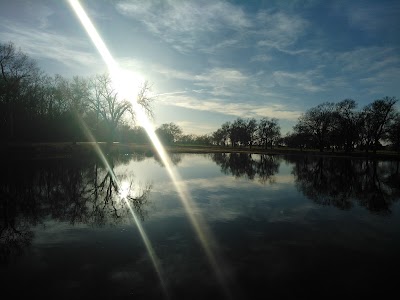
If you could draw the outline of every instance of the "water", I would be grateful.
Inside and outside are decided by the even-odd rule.
[[[217,242],[217,256],[233,299],[325,298],[375,296],[383,297],[396,290],[397,274],[400,264],[400,170],[397,162],[297,156],[266,156],[242,154],[174,154],[172,158],[190,192],[198,208],[196,214],[203,216]],[[129,201],[140,218],[161,263],[170,299],[224,298],[214,273],[200,245],[164,167],[158,159],[141,155],[126,155],[110,160],[116,175],[125,190],[119,190],[100,162],[93,160],[60,159],[28,161],[24,160],[4,162],[0,185],[0,288],[1,298],[21,297],[66,299],[77,298],[118,299],[161,299],[165,298],[156,273],[127,207],[117,194],[127,192]]]

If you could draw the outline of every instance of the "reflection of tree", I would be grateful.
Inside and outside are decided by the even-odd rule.
[[[348,209],[352,207],[356,201],[373,213],[390,213],[390,205],[399,198],[400,183],[398,172],[393,166],[397,163],[346,159],[306,157],[295,161],[293,172],[295,176],[298,189],[303,192],[306,196],[317,203],[324,205],[333,205],[341,209]]]
[[[167,153],[167,154],[173,165],[177,165],[182,161],[183,155],[182,153]],[[164,164],[158,154],[156,154],[155,153],[154,158],[161,166],[164,166]]]
[[[257,173],[260,177],[260,181],[264,183],[268,181],[272,183],[273,181],[273,176],[279,171],[279,167],[280,163],[277,157],[276,156],[268,155],[261,155],[260,162],[256,163],[257,169]]]
[[[117,222],[127,218],[131,214],[129,205],[143,221],[147,215],[145,207],[148,201],[148,196],[151,189],[150,185],[145,186],[143,189],[141,186],[139,191],[135,190],[135,196],[133,196],[133,181],[128,178],[122,176],[114,177],[116,175],[109,172],[98,172],[98,167],[96,164],[95,169],[95,175],[92,196],[90,204],[92,208],[90,217],[93,223],[97,225],[101,225],[112,222]],[[121,196],[121,184],[126,184],[126,189],[131,192],[126,193],[124,200]],[[120,184],[117,184],[116,179]]]
[[[279,166],[279,161],[276,156],[266,155],[260,155],[258,159],[253,159],[253,154],[241,153],[215,153],[210,156],[214,162],[221,167],[222,172],[226,174],[231,174],[236,177],[241,177],[245,176],[252,180],[257,176],[258,176],[261,182],[265,183],[268,181],[273,182],[273,176],[278,172]]]
[[[33,233],[30,228],[38,223],[39,217],[39,213],[35,206],[36,199],[34,191],[32,187],[29,183],[35,178],[35,173],[28,170],[24,172],[17,172],[22,170],[16,166],[12,166],[5,164],[2,170],[2,176],[0,184],[0,264],[6,262],[10,256],[22,253],[23,248],[31,244]],[[29,214],[31,210],[33,213]]]
[[[143,220],[147,214],[146,207],[151,186],[137,186],[132,179],[127,176],[108,172],[95,161],[61,161],[15,162],[4,166],[2,179],[0,185],[0,262],[6,262],[11,257],[19,253],[32,242],[33,234],[32,227],[41,223],[48,217],[63,222],[100,225],[113,224],[127,220],[131,215],[129,204],[137,215]],[[121,185],[117,185],[116,178],[121,182],[125,182],[125,191],[126,201],[121,198]],[[116,164],[121,162],[115,160]]]

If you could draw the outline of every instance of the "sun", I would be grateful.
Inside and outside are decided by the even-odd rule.
[[[122,181],[120,185],[120,190],[119,194],[121,199],[126,199],[128,196],[130,192],[130,185],[128,181]]]
[[[119,99],[122,100],[136,99],[145,81],[144,77],[140,74],[136,72],[122,69],[119,69],[111,74],[112,78],[112,82],[114,87],[118,91]]]

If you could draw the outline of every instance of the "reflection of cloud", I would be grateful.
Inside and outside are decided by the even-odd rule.
[[[286,188],[286,184],[292,184],[294,181],[294,177],[291,175],[280,175],[278,174],[273,176],[275,182],[271,183],[261,182],[255,176],[255,180],[250,181],[243,179],[238,178],[231,176],[223,176],[208,178],[199,178],[182,180],[177,182],[178,185],[182,185],[190,188],[192,191],[205,189],[209,192],[219,192],[221,188],[228,189],[237,189],[239,190],[248,188],[251,186],[263,187],[269,190],[278,190]],[[169,182],[165,182],[165,183],[157,185],[153,191],[168,191],[172,192],[174,190],[174,186],[171,186]]]
[[[64,222],[58,221],[50,220],[45,222],[41,225],[37,226],[35,230],[35,238],[32,243],[37,246],[38,245],[59,244],[64,243],[68,241],[73,242],[80,240],[81,236],[78,234],[74,234],[71,230],[72,226],[75,232],[75,230],[88,228],[88,225],[81,223],[76,223],[72,225],[68,222]]]
[[[258,218],[267,219],[271,222],[304,222],[309,212],[317,207],[313,203],[300,201],[297,206],[290,202],[289,204],[285,202],[277,206],[273,203],[283,200],[281,191],[286,189],[294,184],[294,178],[291,174],[274,175],[276,181],[272,184],[263,184],[256,180],[251,181],[243,179],[239,179],[229,176],[224,176],[209,178],[198,178],[186,180],[179,183],[189,187],[197,206],[196,214],[201,214],[209,222],[230,222],[242,217],[258,219]],[[157,203],[158,210],[152,212],[150,222],[153,220],[174,217],[181,217],[185,215],[185,211],[177,201],[175,205],[165,205],[165,199],[176,193],[173,188],[166,184],[158,187],[156,193],[160,193],[161,198]],[[246,190],[251,197],[244,199],[242,195],[247,195]]]

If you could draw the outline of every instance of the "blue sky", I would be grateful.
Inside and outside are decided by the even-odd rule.
[[[87,0],[81,2],[115,58],[124,68],[135,71],[150,82],[157,97],[154,106],[156,125],[173,121],[182,127],[185,133],[205,134],[216,130],[223,123],[240,117],[249,118],[275,117],[279,119],[283,133],[290,130],[301,113],[313,106],[326,101],[336,102],[348,98],[355,99],[361,107],[383,96],[400,97],[400,1],[319,1],[315,0],[269,1],[229,1],[201,0],[193,1],[151,0],[123,1]],[[37,61],[39,66],[49,74],[89,76],[107,71],[105,66],[66,0],[0,0],[0,42],[12,42]]]

